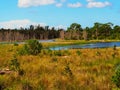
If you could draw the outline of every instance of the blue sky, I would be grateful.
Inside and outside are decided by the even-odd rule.
[[[0,28],[15,28],[24,27],[28,26],[32,24],[35,25],[39,24],[44,26],[45,25],[53,26],[55,27],[64,28],[68,27],[71,23],[77,23],[81,24],[83,28],[87,26],[91,27],[92,25],[93,27],[94,22],[100,22],[102,23],[111,22],[116,25],[120,25],[120,2],[118,2],[115,0],[0,0]]]

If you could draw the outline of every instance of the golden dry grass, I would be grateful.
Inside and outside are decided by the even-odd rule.
[[[0,45],[0,68],[9,68],[9,63],[11,59],[12,59],[15,55],[20,64],[20,68],[24,71],[24,75],[20,75],[16,72],[14,72],[10,74],[4,75],[0,75],[0,86],[4,86],[4,88],[9,88],[5,90],[110,90],[114,88],[115,87],[111,81],[111,78],[114,72],[114,69],[115,65],[119,63],[120,55],[120,49],[114,50],[112,49],[114,48],[93,49],[73,49],[69,50],[53,51],[43,50],[39,55],[35,56],[31,55],[27,55],[21,56],[17,54],[17,50],[22,46],[6,45]],[[56,54],[56,52],[60,53],[62,54]]]

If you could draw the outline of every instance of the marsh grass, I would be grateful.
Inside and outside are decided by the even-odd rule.
[[[9,68],[9,64],[11,59],[15,56],[19,63],[20,69],[24,71],[24,72],[23,76],[16,72],[4,75],[0,75],[0,88],[3,88],[7,90],[110,90],[116,87],[115,86],[111,81],[111,78],[114,72],[115,65],[117,65],[120,61],[120,49],[113,50],[112,48],[92,49],[79,49],[63,50],[59,51],[43,50],[37,55],[25,55],[21,56],[16,52],[23,46],[21,45],[17,46],[17,47],[13,45],[0,45],[0,67],[1,69],[5,68]],[[114,58],[113,58],[112,54],[117,53]]]

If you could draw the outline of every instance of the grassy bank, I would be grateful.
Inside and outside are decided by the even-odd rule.
[[[77,44],[75,45],[80,44],[87,44],[91,43],[104,42],[120,42],[120,40],[91,40],[87,41],[83,40],[66,40],[56,39],[55,42],[44,42],[42,43],[45,48],[47,47],[58,46],[72,45],[74,45]]]
[[[1,87],[5,90],[110,90],[116,87],[115,86],[111,81],[111,78],[114,73],[114,70],[116,66],[120,63],[120,49],[114,50],[113,48],[93,49],[84,49],[64,50],[58,51],[42,50],[42,51],[39,55],[35,56],[31,55],[25,55],[21,56],[16,52],[22,47],[21,45],[17,46],[11,45],[0,45],[0,69],[10,68],[10,63],[14,58],[19,62],[20,66],[21,72],[16,71],[12,71],[11,73],[3,75],[0,75],[0,87]]]

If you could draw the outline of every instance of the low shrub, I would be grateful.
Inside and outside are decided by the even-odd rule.
[[[24,47],[20,49],[18,53],[18,54],[23,55],[27,55],[25,54],[32,55],[36,55],[40,53],[42,48],[42,44],[37,41],[38,40],[28,40],[24,46],[22,46]]]
[[[119,89],[120,87],[120,65],[118,65],[115,71],[115,73],[112,77],[112,81]]]
[[[71,69],[70,68],[69,64],[68,63],[65,67],[65,70],[64,68],[66,75],[67,73],[69,77],[73,78],[73,74]]]
[[[25,55],[29,54],[29,49],[26,44],[24,46],[18,50],[18,54],[21,55]]]
[[[54,51],[54,55],[57,56],[62,56],[63,55],[62,51],[58,50],[60,51]]]
[[[76,53],[77,55],[81,55],[82,53],[81,52],[77,50]]]
[[[14,46],[18,46],[18,43],[16,42],[15,41]]]
[[[52,50],[48,49],[46,50],[42,50],[41,54],[42,53],[44,55],[48,55],[52,56]]]
[[[10,66],[9,64],[11,70],[18,71],[20,70],[20,64],[15,56],[10,62]]]
[[[98,50],[96,53],[97,56],[100,56],[101,54]]]

